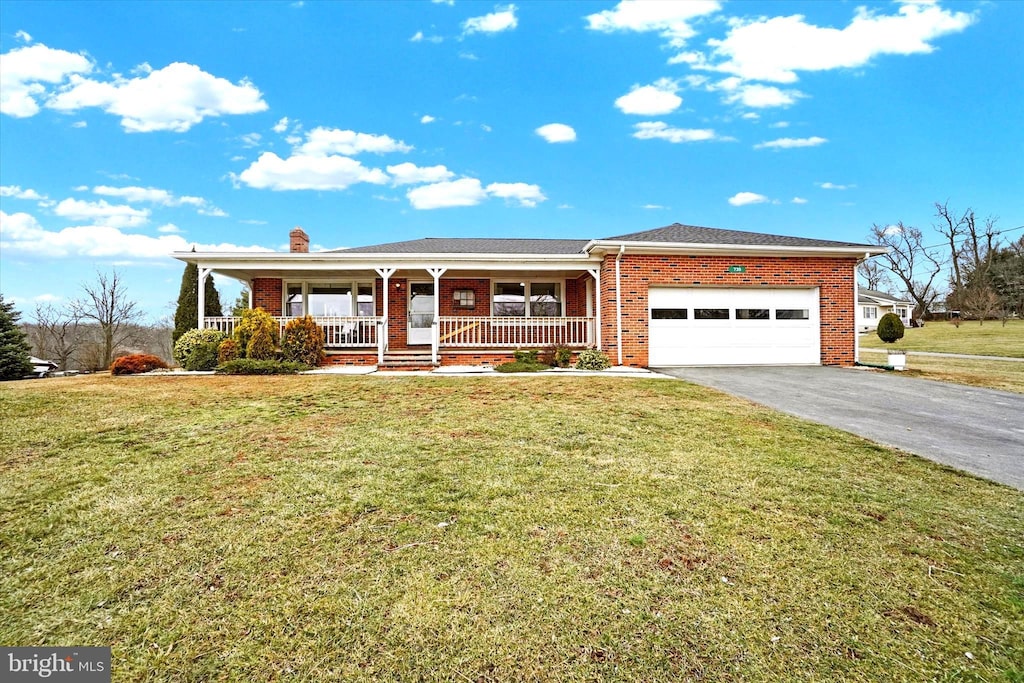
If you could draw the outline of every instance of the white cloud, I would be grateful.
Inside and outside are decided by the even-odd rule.
[[[834,190],[842,190],[851,189],[857,186],[850,184],[845,185],[843,184],[835,184],[831,182],[824,182],[815,184],[819,187],[823,189]]]
[[[804,204],[808,203],[808,200],[804,198],[796,196],[798,197],[792,197],[791,203],[796,204]]]
[[[75,221],[88,221],[95,224],[101,224],[115,228],[132,227],[137,227],[147,223],[151,212],[147,209],[138,209],[125,205],[112,205],[104,200],[93,202],[68,198],[59,202],[53,210],[55,215]]]
[[[118,76],[112,82],[102,82],[72,74],[69,84],[48,100],[46,106],[61,111],[75,111],[89,107],[98,107],[109,113],[121,116],[121,125],[127,132],[142,132],[163,131],[184,132],[208,117],[245,114],[263,111],[268,107],[259,90],[250,81],[244,79],[235,84],[225,79],[211,75],[193,64],[176,62],[158,70],[139,69],[144,75],[128,79]]]
[[[424,39],[424,35],[422,31],[418,31],[410,38],[410,42],[420,42]]]
[[[75,122],[71,124],[73,128],[84,128],[88,125],[86,121],[82,120]]]
[[[720,3],[714,0],[622,0],[613,9],[586,16],[589,29],[609,33],[621,31],[646,32],[656,31],[674,47],[680,48],[696,33],[690,24],[692,20],[717,12],[721,7]]]
[[[477,205],[486,199],[487,195],[479,180],[474,178],[464,178],[454,181],[449,181],[426,185],[409,190],[406,195],[413,207],[420,210]]]
[[[176,234],[164,234],[157,237],[123,232],[116,227],[108,225],[75,226],[56,231],[45,230],[34,217],[26,213],[7,214],[0,210],[0,248],[6,252],[54,258],[80,257],[101,258],[126,257],[134,259],[166,259],[171,251],[189,251],[194,244]],[[220,244],[195,244],[198,251],[271,251],[259,246],[245,246],[224,243]]]
[[[343,190],[356,183],[385,184],[389,177],[381,170],[368,168],[353,158],[333,155],[329,156],[304,154],[296,154],[284,160],[272,152],[265,152],[240,174],[232,177],[253,188],[279,190]]]
[[[683,129],[672,127],[663,122],[656,121],[654,122],[642,122],[635,125],[635,131],[633,137],[639,139],[662,139],[674,143],[705,141],[716,139],[716,135],[713,129]]]
[[[666,114],[676,110],[682,103],[683,99],[676,94],[679,88],[678,83],[670,78],[662,78],[652,84],[643,86],[634,83],[629,93],[616,99],[614,105],[624,113],[649,116]]]
[[[479,57],[475,54],[467,51],[459,52],[459,58],[470,61],[478,61]]]
[[[401,185],[431,183],[446,181],[452,178],[454,174],[442,165],[427,167],[419,167],[409,161],[401,164],[386,167],[387,172],[391,175],[393,184],[397,186]]]
[[[773,86],[767,86],[760,84],[745,84],[734,89],[730,94],[725,97],[725,101],[729,103],[740,103],[745,106],[757,108],[782,107],[792,105],[799,98],[805,96],[798,90],[783,90]]]
[[[30,117],[39,112],[38,98],[45,96],[47,89],[46,84],[60,84],[71,75],[91,72],[93,68],[91,61],[84,55],[47,47],[43,43],[14,49],[0,56],[0,113],[18,117]]]
[[[18,30],[15,34],[15,38],[23,42],[28,43],[32,42],[32,36],[23,30]]]
[[[575,208],[571,205],[566,203],[567,204],[561,204],[556,207],[559,209],[571,209]]]
[[[752,120],[756,121],[760,119],[760,115],[755,112],[747,112],[741,115],[741,119]]]
[[[542,192],[539,186],[523,183],[491,183],[486,188],[487,193],[493,196],[516,201],[520,206],[527,207],[533,207],[540,202],[546,201],[546,197]]]
[[[379,154],[397,152],[405,152],[412,151],[413,147],[386,135],[360,133],[350,130],[331,129],[322,127],[318,127],[306,134],[306,142],[296,150],[296,154],[319,156],[331,154],[353,155],[365,152],[370,152]]]
[[[815,136],[806,138],[780,138],[775,140],[759,143],[754,145],[754,149],[784,149],[819,146],[829,141],[825,138]]]
[[[103,196],[116,197],[131,203],[150,203],[168,207],[181,206],[190,206],[195,207],[200,215],[223,217],[227,215],[224,211],[214,206],[205,198],[194,196],[177,196],[166,190],[150,187],[129,186],[125,187],[97,186],[92,188],[92,193]],[[87,186],[75,189],[88,190]]]
[[[426,114],[421,117],[420,122],[422,124],[428,124],[435,121],[436,117]]]
[[[38,302],[45,303],[50,303],[58,301],[62,299],[62,297],[55,295],[51,293],[44,293],[33,297],[33,300]]]
[[[728,199],[729,204],[736,206],[741,206],[762,203],[770,201],[766,196],[751,192],[739,192]]]
[[[641,207],[646,210],[664,210],[670,208],[665,206],[656,204],[647,204]]]
[[[199,208],[197,211],[198,214],[206,216],[215,217],[228,217],[229,214],[223,210],[219,208],[214,206]]]
[[[484,132],[488,132],[488,133],[493,131],[492,127],[486,124],[481,124],[480,127]]]
[[[249,148],[255,147],[259,145],[262,138],[261,134],[254,132],[240,136],[240,139],[244,147]]]
[[[276,133],[283,133],[287,130],[289,123],[289,117],[282,117],[271,129]]]
[[[157,228],[157,232],[167,234],[177,234],[183,232],[179,227],[172,223],[168,223]]]
[[[771,128],[788,128],[790,124],[786,121],[778,121],[770,125]]]
[[[930,41],[947,34],[962,31],[976,20],[976,13],[955,12],[941,8],[936,2],[906,2],[900,4],[897,15],[882,15],[864,7],[858,7],[850,24],[842,29],[809,25],[801,15],[735,21],[725,39],[708,41],[714,57],[721,61],[709,68],[719,71],[736,74],[744,79],[784,83],[792,83],[798,80],[797,71],[817,71],[864,66],[876,56],[891,54],[904,55],[933,52],[934,48]]]
[[[9,186],[0,186],[0,197],[11,197],[17,199],[30,200],[37,201],[46,199],[46,197],[31,189],[22,189],[20,186],[13,185]]]
[[[463,33],[467,35],[480,32],[487,33],[495,33],[516,28],[519,23],[515,15],[516,7],[513,3],[506,6],[495,6],[495,12],[481,16],[469,18],[462,25]]]
[[[574,142],[577,138],[576,132],[571,126],[560,123],[552,123],[538,127],[534,132],[550,143],[555,143]]]

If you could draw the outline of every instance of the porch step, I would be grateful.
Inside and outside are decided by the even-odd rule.
[[[382,363],[378,364],[378,370],[432,370],[435,366],[432,362],[431,353],[415,349],[400,349],[386,352]]]

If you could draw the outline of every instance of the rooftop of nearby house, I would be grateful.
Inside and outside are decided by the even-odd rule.
[[[872,290],[858,286],[858,299],[860,303],[906,304],[910,304],[911,302],[896,295],[876,290]]]
[[[790,247],[861,248],[877,250],[878,246],[844,242],[776,235],[687,225],[676,223],[665,227],[594,240],[489,238],[426,238],[343,249],[331,250],[336,253],[411,254],[483,253],[498,254],[582,254],[591,243],[634,243],[723,245]]]

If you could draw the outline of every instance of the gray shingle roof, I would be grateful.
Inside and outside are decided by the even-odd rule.
[[[911,302],[899,296],[876,290],[872,290],[862,287],[858,287],[858,295],[868,297],[874,299],[878,299],[903,303],[911,303]]]
[[[588,240],[552,239],[471,238],[424,238],[420,239],[344,249],[331,250],[338,253],[413,254],[421,253],[440,254],[458,253],[463,254],[529,254],[574,255],[581,254]]]
[[[869,247],[873,245],[757,233],[687,225],[676,223],[665,227],[606,238],[602,238],[611,241],[698,244],[729,244],[753,246],[835,247]]]

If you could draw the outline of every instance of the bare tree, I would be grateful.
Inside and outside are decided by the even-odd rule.
[[[72,308],[57,308],[50,304],[37,304],[34,315],[34,325],[32,331],[33,342],[38,350],[40,357],[50,359],[57,363],[60,370],[69,370],[72,359],[81,340],[79,325],[80,320]]]
[[[974,286],[966,289],[960,298],[960,304],[964,312],[971,317],[976,317],[982,325],[986,318],[994,318],[999,316],[1003,307],[1001,299],[991,287]]]
[[[876,224],[872,226],[870,237],[874,244],[887,247],[889,252],[878,257],[883,265],[901,282],[906,292],[915,302],[915,317],[922,317],[940,294],[934,285],[935,279],[941,271],[944,264],[939,251],[925,246],[923,235],[920,229],[899,222],[894,225],[883,226]]]
[[[79,320],[92,322],[99,326],[101,335],[98,358],[93,361],[99,368],[107,368],[112,363],[115,351],[120,347],[131,342],[136,332],[136,327],[142,314],[136,303],[127,298],[124,283],[115,269],[110,276],[99,272],[95,283],[88,283],[81,285],[86,296],[72,303],[72,308]]]
[[[876,259],[868,259],[861,262],[858,266],[858,273],[863,280],[867,289],[881,291],[884,287],[888,287],[891,283],[888,273],[884,266]]]
[[[934,227],[944,238],[949,251],[949,261],[952,267],[950,282],[951,293],[948,301],[956,308],[965,308],[961,299],[970,298],[975,301],[989,299],[975,290],[991,288],[988,275],[993,258],[999,247],[998,240],[997,219],[993,217],[985,219],[983,226],[979,226],[974,210],[969,207],[962,213],[949,208],[947,204],[935,203],[938,224]]]

